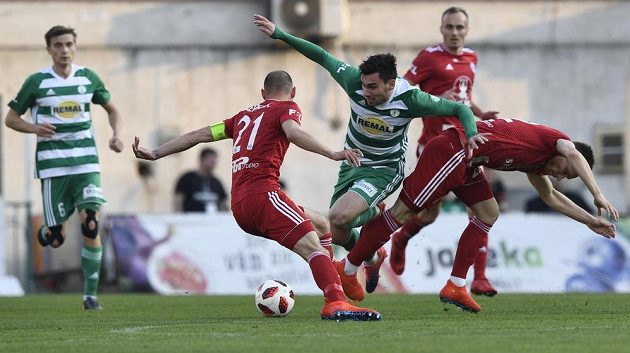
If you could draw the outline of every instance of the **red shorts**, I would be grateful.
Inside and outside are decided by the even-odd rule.
[[[453,129],[446,132],[428,142],[421,154],[415,169],[403,182],[403,188],[399,198],[408,208],[417,212],[430,207],[451,191],[463,202],[468,206],[490,199],[494,196],[481,168],[467,168],[466,163],[466,151],[462,146],[458,132]]]
[[[245,232],[273,240],[291,250],[299,240],[309,232],[314,230],[312,223],[305,215],[302,209],[298,206],[282,191],[275,191],[253,194],[232,205],[232,213],[237,223]]]

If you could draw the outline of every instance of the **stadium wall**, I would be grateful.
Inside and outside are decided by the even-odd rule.
[[[167,138],[230,116],[248,105],[258,103],[261,83],[267,71],[283,68],[292,74],[298,90],[297,100],[305,114],[304,127],[332,146],[341,148],[348,109],[344,94],[321,68],[286,47],[264,37],[251,23],[252,13],[269,14],[268,1],[127,2],[117,1],[46,1],[42,2],[0,2],[0,33],[0,94],[5,102],[13,97],[28,74],[51,63],[44,47],[43,33],[52,25],[61,24],[76,27],[78,34],[78,52],[76,63],[95,69],[105,81],[123,117],[122,135],[127,149],[121,154],[115,154],[106,148],[110,133],[105,112],[95,108],[95,124],[103,169],[103,187],[109,202],[104,213],[170,212],[174,182],[180,173],[196,165],[199,149],[165,159],[154,165],[154,177],[141,179],[129,145],[136,134],[150,147]],[[602,126],[626,130],[626,142],[630,134],[628,104],[630,100],[630,23],[625,17],[630,11],[630,4],[614,1],[476,1],[461,3],[472,17],[468,44],[480,55],[474,99],[482,108],[499,110],[502,116],[522,118],[554,126],[583,141],[594,142],[594,129]],[[348,1],[348,21],[345,32],[336,40],[323,43],[336,55],[355,65],[372,52],[391,51],[397,55],[402,75],[420,48],[440,42],[438,27],[441,13],[452,2],[372,1]],[[291,148],[281,175],[287,182],[290,194],[299,202],[316,210],[326,211],[336,176],[336,163]],[[7,130],[3,135],[5,200],[21,200],[32,176],[24,174],[25,164],[32,164],[32,150],[24,151],[24,135]],[[630,179],[627,175],[597,176],[606,194],[623,211],[627,211]],[[219,177],[230,185],[229,142],[214,144],[220,155]],[[415,121],[410,130],[409,171],[415,165],[414,148],[421,124]],[[508,187],[522,187],[526,179],[514,173],[503,177]],[[36,213],[42,209],[38,186],[30,187]]]

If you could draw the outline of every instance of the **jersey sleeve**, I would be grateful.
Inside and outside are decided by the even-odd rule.
[[[34,76],[30,76],[23,84],[16,97],[8,103],[8,106],[15,111],[20,115],[24,114],[29,108],[35,105],[36,99],[36,93],[37,88]]]
[[[358,68],[345,63],[339,60],[317,45],[308,41],[284,32],[278,26],[272,34],[272,38],[279,39],[283,41],[311,60],[317,63],[326,69],[330,74],[347,93],[360,81],[360,71]]]
[[[464,129],[467,139],[478,133],[474,116],[470,108],[462,104],[434,96],[418,89],[413,89],[411,93],[409,109],[413,116],[420,116],[427,118],[445,116],[457,116]]]
[[[540,136],[544,136],[544,142],[549,150],[557,152],[557,141],[561,139],[572,141],[571,138],[564,133],[558,130],[542,125],[538,125],[546,128],[547,132],[543,134],[539,134]]]
[[[86,69],[86,75],[91,82],[93,86],[94,91],[93,92],[92,103],[100,105],[104,105],[108,103],[111,99],[111,95],[98,75],[92,70]]]
[[[422,82],[424,82],[430,75],[432,71],[430,59],[428,54],[423,50],[418,55],[414,60],[411,67],[406,73],[403,77],[413,84],[421,86]]]
[[[238,114],[228,119],[226,119],[223,121],[225,126],[225,133],[229,138],[233,138],[234,131],[234,127],[233,123],[234,119],[238,116]]]
[[[301,125],[301,121],[302,115],[300,108],[296,105],[294,105],[287,108],[283,111],[282,111],[280,117],[279,115],[279,120],[280,124],[281,124],[288,120],[292,120],[296,121],[299,125]]]

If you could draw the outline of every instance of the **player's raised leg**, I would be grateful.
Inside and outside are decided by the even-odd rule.
[[[349,298],[359,301],[363,299],[365,294],[363,289],[356,276],[357,271],[359,266],[366,258],[370,258],[374,252],[379,252],[382,247],[390,238],[390,234],[397,229],[403,223],[398,218],[404,221],[412,217],[415,213],[407,208],[399,199],[395,204],[390,208],[364,226],[361,231],[361,236],[355,246],[350,252],[345,259],[334,264],[340,275],[344,289]],[[377,284],[379,277],[377,267],[366,276],[367,283],[373,291]],[[378,268],[385,258],[383,256]]]
[[[413,237],[420,232],[420,230],[434,222],[439,213],[441,202],[439,202],[429,208],[422,210],[419,214],[409,220],[400,228],[392,234],[391,239],[392,239],[391,250],[390,265],[392,269],[396,274],[400,275],[404,272],[405,266],[405,254],[408,241]]]

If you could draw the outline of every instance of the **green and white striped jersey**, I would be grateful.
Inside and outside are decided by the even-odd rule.
[[[392,165],[404,160],[408,143],[407,132],[411,119],[427,114],[431,111],[429,109],[418,109],[425,106],[429,103],[417,104],[418,100],[439,102],[439,98],[431,96],[410,85],[407,81],[398,77],[390,99],[386,102],[377,106],[368,106],[363,95],[360,79],[360,73],[355,74],[350,71],[360,71],[356,68],[346,66],[338,75],[335,71],[332,75],[339,82],[347,93],[350,100],[350,117],[345,142],[345,148],[359,148],[363,153],[362,164],[368,166]],[[352,82],[352,78],[356,78],[356,82]],[[346,64],[340,64],[342,68]]]
[[[365,156],[361,160],[361,164],[367,166],[392,166],[404,161],[407,145],[407,131],[411,119],[419,117],[440,116],[445,115],[458,116],[466,132],[467,139],[477,133],[474,116],[469,108],[461,104],[431,95],[411,85],[405,80],[401,78],[396,79],[395,87],[388,101],[378,106],[368,106],[363,95],[360,70],[337,59],[315,44],[286,33],[276,27],[272,37],[279,39],[287,43],[304,55],[324,67],[344,90],[350,99],[351,114],[345,141],[345,148],[359,148]]]
[[[34,124],[50,123],[56,127],[55,134],[50,137],[44,137],[38,136],[36,151],[36,178],[46,178],[77,174],[100,172],[99,160],[92,127],[92,120],[90,110],[90,102],[104,106],[109,100],[111,96],[97,74],[87,68],[72,64],[72,73],[67,79],[56,74],[52,67],[48,67],[28,77],[15,99],[7,105],[21,115],[30,109]]]

